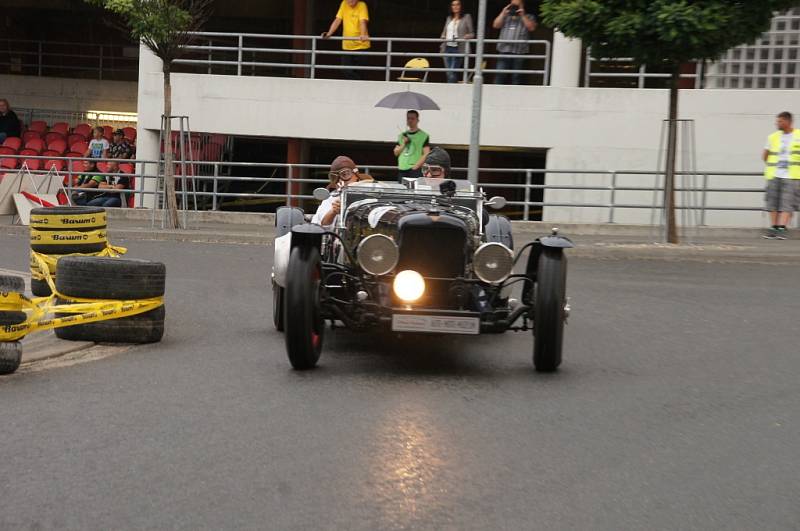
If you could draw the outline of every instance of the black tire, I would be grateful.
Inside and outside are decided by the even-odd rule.
[[[32,242],[30,246],[31,250],[40,253],[48,255],[90,254],[99,252],[105,249],[108,245],[107,238],[103,238],[104,241],[89,243],[37,244]],[[52,231],[37,231],[31,228],[31,238],[35,237],[36,233],[41,232],[54,232]]]
[[[20,276],[6,275],[0,275],[0,292],[24,294],[25,288],[24,280]],[[0,326],[23,324],[27,318],[26,314],[21,311],[0,311]]]
[[[65,230],[83,232],[104,229],[108,226],[105,220],[105,209],[98,207],[78,207],[64,207],[36,208],[31,210],[31,228],[36,230],[45,231],[54,231]],[[62,221],[66,218],[75,218],[76,223],[70,223],[68,227],[61,226],[61,227],[52,226],[52,220]],[[94,220],[85,218],[89,216],[96,216]]]
[[[162,263],[138,260],[102,257],[64,256],[58,260],[56,275],[56,290],[63,295],[80,298],[129,300],[159,297],[164,295],[165,287],[165,267]]]
[[[538,372],[552,372],[557,370],[562,361],[562,352],[565,317],[567,261],[564,251],[544,248],[539,260],[535,296],[533,365]]]
[[[76,341],[89,341],[101,343],[121,343],[142,344],[159,342],[164,337],[165,307],[162,306],[144,313],[122,318],[54,329],[56,336],[61,339]],[[55,316],[59,317],[70,315],[62,313]],[[59,304],[65,304],[59,300]]]
[[[285,306],[284,303],[285,296],[284,289],[273,281],[272,285],[273,293],[273,324],[276,330],[280,332],[284,331],[285,316],[284,311]]]
[[[319,288],[321,271],[320,256],[317,248],[295,247],[291,253],[286,275],[287,285],[284,293],[286,308],[292,308],[291,313],[286,312],[284,325],[287,355],[293,368],[297,370],[307,370],[315,367],[321,354],[325,325],[320,313],[319,300]]]
[[[0,342],[0,375],[6,375],[14,373],[20,367],[22,356],[22,344],[18,341],[13,341],[11,342]]]
[[[34,296],[39,297],[46,297],[51,295],[52,293],[48,284],[45,280],[31,279],[31,291]]]

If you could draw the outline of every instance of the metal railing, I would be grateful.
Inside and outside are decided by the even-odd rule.
[[[672,77],[670,73],[648,71],[647,65],[637,65],[632,58],[614,58],[604,57],[596,58],[591,55],[591,49],[587,49],[584,71],[584,87],[596,87],[601,85],[592,81],[599,80],[624,79],[630,82],[633,87],[642,89],[647,87],[647,80],[667,80]],[[703,61],[691,64],[695,69],[695,73],[681,73],[680,78],[684,80],[692,80],[695,88],[704,88],[706,79],[708,78],[707,65]]]
[[[607,223],[618,223],[620,210],[638,210],[649,213],[662,210],[660,184],[663,173],[626,170],[513,169],[481,168],[479,183],[488,195],[503,195],[509,201],[505,212],[523,220],[538,220],[544,207],[605,210]],[[312,188],[327,184],[328,165],[275,163],[222,162],[185,163],[175,162],[176,171],[183,164],[188,168],[178,175],[179,201],[186,209],[217,210],[231,207],[288,205],[303,201],[313,208]],[[756,187],[753,182],[762,173],[714,171],[678,172],[680,186],[676,188],[679,211],[696,211],[696,225],[706,225],[708,212],[762,212],[764,187],[760,184]],[[134,159],[121,162],[136,164],[136,172],[127,175],[133,179],[134,185],[129,189],[117,191],[137,196],[136,206],[162,205],[164,191],[158,180],[163,180],[163,161]],[[54,174],[63,177],[68,192],[79,190],[72,185],[77,176],[85,173],[67,162],[64,170],[58,173],[43,171],[29,172],[34,175]],[[361,166],[361,171],[381,180],[396,180],[395,166]],[[2,155],[1,158],[79,161],[88,159]],[[467,168],[453,168],[452,178],[466,178]],[[108,176],[113,174],[91,172],[92,175]],[[26,170],[3,170],[9,174]],[[112,159],[90,159],[95,161]]]
[[[431,73],[447,73],[448,68],[433,65],[434,60],[443,62],[445,57],[455,57],[439,50],[445,40],[438,38],[394,38],[370,37],[371,48],[363,51],[346,51],[341,49],[342,42],[359,40],[355,38],[271,34],[201,32],[195,34],[197,43],[185,47],[188,57],[176,60],[174,64],[194,67],[190,72],[244,76],[287,76],[321,78],[327,73],[344,71],[371,74],[377,79],[389,81],[405,73],[422,79]],[[525,40],[533,53],[514,55],[491,52],[490,48],[502,43],[520,44],[520,41],[487,39],[487,53],[483,54],[488,68],[494,60],[511,57],[527,62],[526,68],[517,70],[490,68],[483,70],[489,74],[521,74],[529,77],[529,84],[548,85],[551,60],[551,42],[541,40]],[[465,45],[465,53],[455,56],[464,60],[461,68],[456,69],[462,82],[469,82],[475,67],[475,40],[458,40]],[[408,68],[405,63],[412,58],[426,58],[432,66],[425,68]],[[354,60],[357,64],[345,65],[338,63],[343,58]]]
[[[138,113],[120,112],[88,111],[73,111],[49,109],[14,107],[14,111],[23,123],[29,124],[34,120],[42,120],[51,125],[58,122],[65,122],[72,126],[84,123],[94,126],[101,126],[108,125],[114,127],[137,127]]]
[[[0,73],[27,75],[32,76],[60,76],[99,79],[134,81],[138,76],[138,45],[110,44],[100,44],[80,42],[62,42],[42,40],[0,39]]]

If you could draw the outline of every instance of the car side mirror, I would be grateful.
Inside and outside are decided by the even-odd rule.
[[[507,205],[507,201],[504,197],[500,196],[494,196],[487,202],[483,204],[493,209],[498,210],[503,209]]]
[[[314,198],[319,201],[323,201],[329,198],[331,194],[329,190],[325,188],[320,187],[315,189],[312,194]]]

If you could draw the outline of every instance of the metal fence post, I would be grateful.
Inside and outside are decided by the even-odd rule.
[[[219,168],[219,164],[215,162],[214,167],[213,177],[212,192],[212,210],[215,211],[217,210],[217,202],[218,184]]]
[[[393,47],[391,39],[387,41],[386,71],[385,81],[391,81],[391,63]]]
[[[703,177],[702,202],[701,203],[701,213],[700,226],[706,226],[706,216],[707,198],[708,178],[708,174],[704,174]]]
[[[546,41],[546,52],[544,70],[545,68],[544,81],[543,86],[550,86],[550,73],[551,51],[551,46],[549,41]]]
[[[640,88],[641,89],[645,87],[645,79],[644,75],[646,71],[645,65],[641,65],[639,69],[638,88]]]
[[[312,37],[311,49],[310,70],[310,79],[315,79],[316,56],[317,46],[317,36]]]
[[[293,171],[294,165],[289,165],[287,169],[286,197],[286,206],[292,206],[292,185]]]
[[[238,37],[238,48],[237,71],[237,76],[242,76],[242,66],[243,50],[242,52],[243,44],[243,35],[240,34]]]
[[[526,170],[526,185],[524,195],[525,199],[524,212],[524,221],[530,221],[530,187],[532,183],[532,175],[531,170]]]
[[[471,50],[470,41],[466,41],[465,46],[465,52],[463,72],[463,83],[468,83],[469,79],[469,64],[470,54]]]
[[[617,171],[612,171],[611,189],[611,193],[609,215],[609,223],[614,223],[615,207],[616,193]]]
[[[211,49],[213,44],[211,40],[209,39],[208,41],[208,45],[209,49],[207,55],[208,66],[207,67],[207,74],[212,74],[212,65],[211,61],[213,60],[212,50]]]

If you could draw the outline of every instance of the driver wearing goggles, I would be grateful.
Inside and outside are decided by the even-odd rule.
[[[339,197],[342,188],[361,181],[372,181],[371,177],[367,175],[361,175],[353,160],[345,156],[339,156],[333,161],[328,175],[330,180],[328,187],[332,192],[330,196],[321,203],[316,212],[312,218],[312,223],[318,224],[327,229],[332,228],[341,209],[341,201]]]
[[[423,177],[437,179],[445,179],[449,177],[451,166],[451,160],[448,152],[440,147],[434,147],[427,156],[421,168]]]

